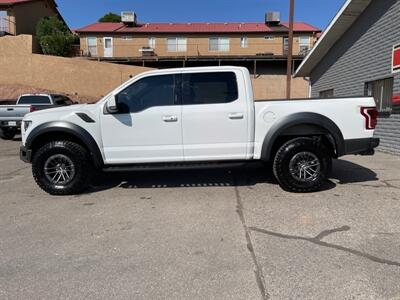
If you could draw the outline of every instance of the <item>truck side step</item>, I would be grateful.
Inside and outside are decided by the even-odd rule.
[[[104,172],[121,172],[144,171],[151,171],[174,170],[188,170],[192,169],[227,168],[235,168],[242,167],[249,164],[250,161],[231,161],[227,162],[193,162],[171,163],[162,163],[140,164],[114,165],[105,166],[103,169]]]

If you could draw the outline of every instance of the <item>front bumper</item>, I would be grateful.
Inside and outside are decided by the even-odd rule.
[[[345,154],[371,155],[375,154],[375,148],[379,146],[380,142],[380,138],[367,138],[363,139],[359,139],[345,140]]]
[[[20,159],[25,162],[27,163],[31,163],[32,161],[32,150],[27,149],[25,146],[21,146],[20,149]]]

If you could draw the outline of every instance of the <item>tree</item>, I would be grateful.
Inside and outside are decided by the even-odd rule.
[[[118,15],[114,13],[110,12],[109,12],[99,19],[99,22],[110,23],[111,21],[111,23],[115,22],[116,23],[121,22],[121,16]]]
[[[74,35],[70,32],[67,26],[60,20],[56,16],[51,16],[42,18],[38,23],[36,29],[36,34],[43,53],[47,55],[63,56],[67,56],[71,51],[71,47],[75,39]]]

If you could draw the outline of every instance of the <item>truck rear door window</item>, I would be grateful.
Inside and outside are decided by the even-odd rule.
[[[19,99],[18,104],[51,104],[49,97],[45,96],[23,96]]]
[[[235,72],[212,72],[208,73],[199,73],[183,74],[183,89],[182,94],[183,100],[183,104],[186,105],[210,104],[227,103],[232,102],[238,99],[238,88]]]

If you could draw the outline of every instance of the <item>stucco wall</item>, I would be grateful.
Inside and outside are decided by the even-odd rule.
[[[32,37],[27,35],[21,35],[14,37],[4,37],[0,38],[0,85],[18,84],[60,92],[73,95],[81,95],[84,97],[100,97],[135,75],[151,69],[135,66],[129,66],[100,62],[96,62],[79,59],[65,58],[41,55],[37,54],[32,54]]]
[[[15,37],[6,37],[0,38],[0,85],[20,85],[60,92],[84,98],[100,97],[135,75],[151,69],[142,67],[90,61],[83,59],[74,59],[32,54],[32,36],[22,35]],[[274,99],[285,98],[286,88],[286,77],[280,68],[264,67],[258,69],[256,76],[252,75],[255,99]],[[292,94],[293,98],[302,98],[308,96],[308,82],[301,78],[293,79]]]
[[[263,75],[252,76],[253,88],[254,96],[256,101],[266,99],[286,99],[286,75],[279,75],[261,74]],[[308,98],[309,94],[309,82],[301,78],[292,79],[292,98]]]

